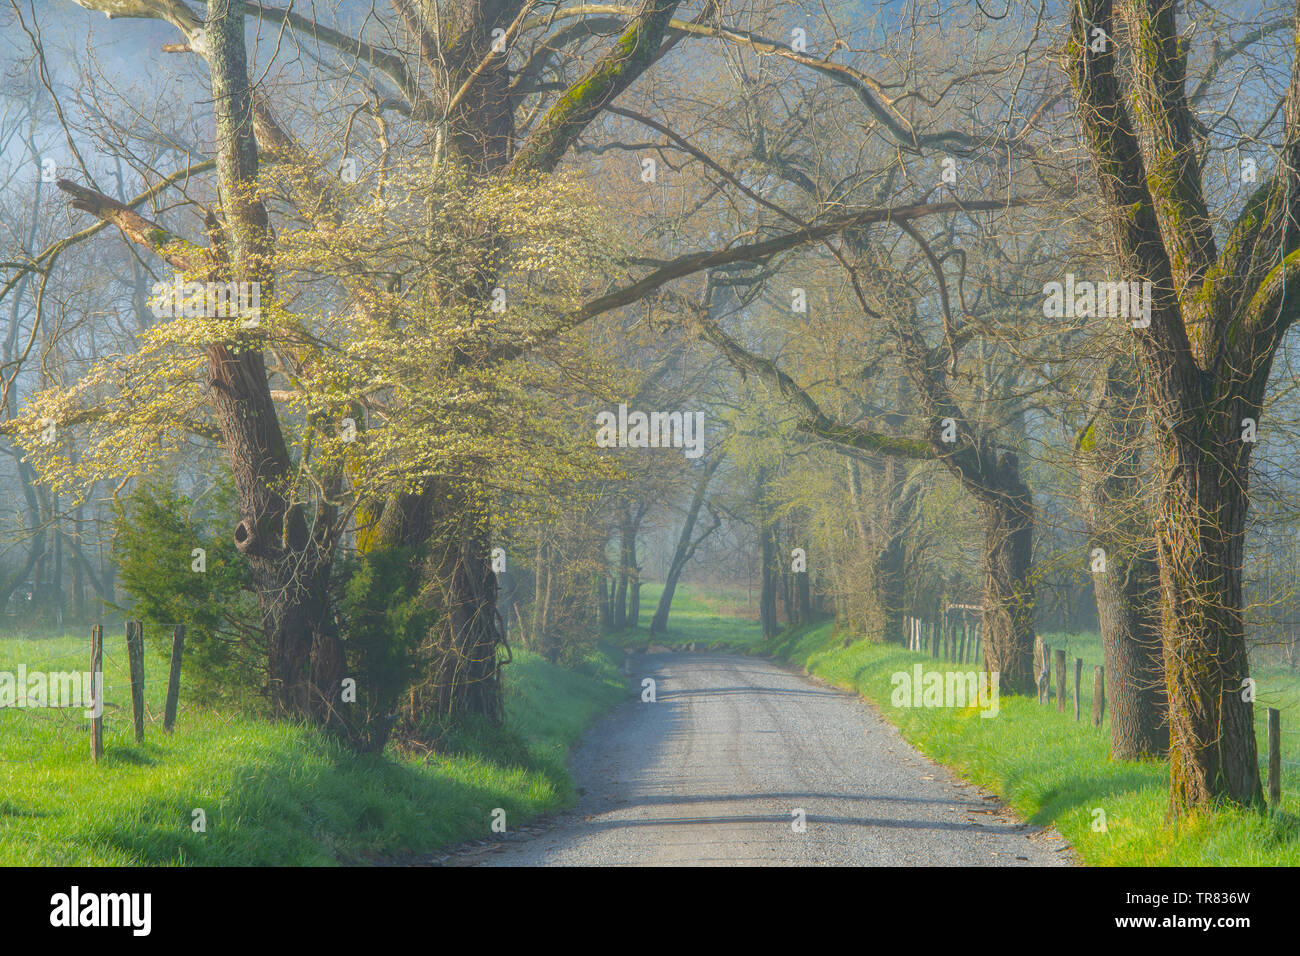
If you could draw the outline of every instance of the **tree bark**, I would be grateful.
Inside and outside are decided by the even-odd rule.
[[[1178,809],[1205,805],[1221,794],[1246,805],[1262,802],[1252,705],[1241,692],[1249,671],[1244,632],[1242,562],[1247,504],[1247,468],[1234,468],[1231,460],[1201,451],[1212,439],[1204,434],[1201,448],[1171,441],[1164,450],[1157,504],[1157,539],[1163,597],[1163,628],[1166,682],[1169,698],[1171,761],[1171,808]]]
[[[1032,559],[1034,516],[1032,493],[1020,478],[1018,458],[1005,452],[986,476],[976,494],[985,531],[984,555],[986,576],[983,628],[984,667],[991,673],[998,672],[1002,692],[1027,695],[1036,693],[1032,657],[1034,641],[1034,586],[1030,574]]]
[[[1127,360],[1117,356],[1105,366],[1098,380],[1090,424],[1076,441],[1076,466],[1080,476],[1080,503],[1089,534],[1090,549],[1102,548],[1106,570],[1092,573],[1103,647],[1112,760],[1129,760],[1162,756],[1168,752],[1169,734],[1162,654],[1158,557],[1151,523],[1145,516],[1150,504],[1142,498],[1139,484],[1144,416],[1134,372]]]
[[[420,734],[428,717],[445,720],[473,714],[497,724],[505,717],[500,682],[502,661],[498,651],[505,643],[496,605],[496,579],[491,567],[490,525],[475,483],[470,479],[447,477],[427,480],[421,492],[390,499],[380,521],[378,540],[385,544],[426,550],[424,565],[411,570],[415,580],[421,581],[427,606],[437,613],[435,623],[416,654],[418,669],[399,728],[403,733]],[[541,567],[535,570],[536,587],[543,587]]]

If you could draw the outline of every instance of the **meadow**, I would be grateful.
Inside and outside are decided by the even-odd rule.
[[[505,809],[507,827],[568,806],[576,794],[565,764],[568,750],[591,721],[625,695],[616,649],[602,649],[568,671],[518,648],[505,674],[507,720],[504,729],[467,722],[445,736],[436,752],[357,756],[321,731],[190,704],[183,691],[174,733],[161,729],[168,660],[146,644],[146,737],[140,746],[132,738],[124,629],[105,627],[105,758],[97,765],[90,760],[89,724],[81,708],[0,709],[0,865],[321,865],[358,863],[432,852],[444,845],[489,834],[492,811]],[[64,635],[0,636],[0,671],[87,669],[90,638],[71,631]]]

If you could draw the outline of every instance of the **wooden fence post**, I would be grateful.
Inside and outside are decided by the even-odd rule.
[[[173,638],[169,677],[165,708],[164,731],[168,733],[172,732],[177,710],[185,630],[184,625],[175,625],[173,633]]]
[[[1064,712],[1065,706],[1066,678],[1066,657],[1064,648],[1056,648],[1054,651],[1057,679],[1058,712]]]
[[[144,743],[144,694],[145,686],[142,624],[138,622],[127,622],[127,641],[131,686],[134,732],[136,743]]]
[[[1080,690],[1083,662],[1081,658],[1076,657],[1074,660],[1074,675],[1073,700],[1074,718],[1077,723],[1080,719],[1081,701]]]
[[[1033,671],[1039,703],[1042,704],[1042,663],[1044,659],[1043,650],[1043,642],[1041,636],[1036,634],[1034,638],[1033,661],[1032,660]]]
[[[98,716],[91,716],[91,749],[92,761],[97,763],[103,757],[103,669],[102,665],[103,645],[103,629],[101,625],[93,625],[91,635],[91,668],[92,684],[96,697],[92,709],[99,712]]]
[[[1052,650],[1050,645],[1045,642],[1042,645],[1042,653],[1039,686],[1040,705],[1046,706],[1049,702],[1051,695],[1051,684]]]
[[[1273,708],[1267,709],[1268,761],[1268,798],[1271,807],[1276,808],[1280,805],[1281,797],[1281,747],[1280,710]]]
[[[1096,727],[1101,727],[1105,709],[1105,695],[1104,668],[1100,665],[1094,666],[1093,685],[1092,724]]]

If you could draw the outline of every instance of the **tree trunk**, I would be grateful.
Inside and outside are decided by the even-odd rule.
[[[473,481],[453,478],[429,479],[420,493],[391,499],[380,522],[379,540],[387,544],[429,548],[424,566],[413,570],[425,586],[425,599],[436,613],[436,622],[416,654],[418,668],[402,723],[403,732],[419,733],[426,718],[445,720],[473,714],[497,724],[504,718],[498,648],[505,644],[496,607],[496,579],[491,567],[490,525]],[[543,587],[541,568],[536,569],[537,588]]]
[[[1112,760],[1130,760],[1167,754],[1169,742],[1161,641],[1159,571],[1156,546],[1140,486],[1141,451],[1145,417],[1133,369],[1125,359],[1115,357],[1098,378],[1091,421],[1076,443],[1076,466],[1080,476],[1080,503],[1089,534],[1090,549],[1101,548],[1106,570],[1092,573],[1103,647]]]
[[[630,591],[628,619],[628,627],[634,630],[638,628],[639,622],[641,580],[639,576],[640,566],[634,568]]]
[[[881,642],[899,644],[905,643],[904,628],[904,613],[906,597],[906,552],[903,533],[897,533],[884,546],[873,555],[870,573],[870,592],[867,613],[867,629],[872,638]]]
[[[1031,492],[1020,478],[1017,457],[1008,453],[1002,455],[994,472],[979,491],[979,506],[985,529],[985,562],[986,580],[983,619],[984,667],[991,673],[999,673],[1001,692],[1016,694],[1036,693],[1032,659],[1034,639],[1034,586],[1030,575],[1033,541],[1034,509]]]
[[[760,620],[764,638],[769,639],[781,633],[777,615],[777,589],[780,578],[776,565],[776,545],[774,533],[770,526],[763,524],[759,531],[760,541],[761,575],[760,598]]]
[[[632,521],[630,505],[625,504],[620,519],[620,560],[614,599],[614,630],[623,630],[627,625],[628,593],[630,578],[635,561],[635,532]]]
[[[723,459],[717,455],[706,466],[696,489],[684,520],[659,600],[650,627],[651,636],[666,632],[672,602],[677,584],[682,573],[701,542],[720,525],[718,521],[696,541],[691,540],[700,511],[703,506],[709,482]]]
[[[1209,804],[1222,795],[1247,806],[1262,803],[1252,703],[1243,699],[1242,689],[1249,672],[1243,620],[1242,563],[1247,503],[1247,468],[1234,468],[1231,452],[1218,458],[1215,438],[1203,434],[1197,442],[1168,441],[1162,451],[1161,472],[1165,477],[1158,491],[1157,536],[1163,604],[1163,631],[1166,683],[1170,709],[1171,809],[1176,811]]]
[[[596,589],[596,597],[598,608],[598,614],[599,626],[602,632],[609,630],[611,621],[609,601],[610,590],[607,576],[603,570],[597,574]]]
[[[86,603],[84,558],[80,552],[84,524],[82,507],[79,503],[74,512],[73,524],[74,528],[74,538],[72,550],[74,557],[74,573],[73,594],[74,614],[77,622],[82,623],[86,621]]]
[[[209,388],[235,482],[241,519],[234,532],[236,546],[248,558],[259,597],[269,649],[269,678],[273,710],[279,716],[310,716],[323,723],[334,723],[344,661],[342,647],[328,601],[329,556],[318,553],[300,506],[290,504],[283,489],[294,474],[269,387],[262,349],[217,343],[208,346]],[[217,148],[216,168],[222,191],[231,279],[270,284],[269,237],[266,209],[251,190],[259,175],[244,35],[244,3],[240,0],[209,0],[204,36],[211,77]]]
[[[810,571],[796,573],[796,585],[798,614],[801,622],[808,625],[812,620],[812,609],[810,579]]]
[[[1106,673],[1107,708],[1110,718],[1111,758],[1119,761],[1162,756],[1168,752],[1169,736],[1167,700],[1163,681],[1159,615],[1159,573],[1153,550],[1145,550],[1124,561],[1124,567],[1115,568],[1108,557],[1108,572],[1096,576],[1096,595]]]

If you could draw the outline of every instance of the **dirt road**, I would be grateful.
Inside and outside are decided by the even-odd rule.
[[[645,675],[656,679],[657,702],[642,703],[639,694],[593,728],[575,752],[572,766],[582,794],[578,807],[535,835],[507,840],[481,856],[479,865],[984,865],[995,866],[1064,865],[1070,862],[1059,835],[1023,824],[992,799],[916,752],[868,704],[759,659],[713,653],[634,655],[632,677],[638,690]]]

